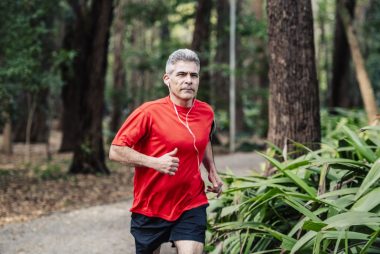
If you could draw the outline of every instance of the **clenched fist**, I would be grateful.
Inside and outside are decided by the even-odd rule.
[[[178,169],[179,163],[179,158],[175,156],[178,150],[176,147],[174,150],[168,153],[167,153],[160,157],[156,158],[155,159],[153,163],[153,168],[158,171],[165,174],[174,175]]]

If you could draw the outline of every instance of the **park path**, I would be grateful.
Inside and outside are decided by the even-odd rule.
[[[23,223],[8,224],[0,228],[0,254],[134,254],[134,241],[129,232],[130,222],[130,214],[129,209],[133,200],[128,200],[116,204],[97,206],[64,213],[55,213],[51,215]],[[236,153],[229,155],[220,155],[215,157],[215,161],[218,168],[222,172],[229,168],[237,175],[249,175],[252,170],[257,170],[263,159],[254,153]],[[174,248],[171,248],[169,244],[162,245],[161,253],[176,253]]]

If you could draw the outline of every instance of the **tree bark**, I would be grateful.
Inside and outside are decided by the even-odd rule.
[[[269,72],[270,89],[269,110],[269,125],[268,140],[280,148],[287,148],[287,151],[294,152],[295,148],[290,141],[292,140],[303,144],[313,149],[318,148],[321,136],[320,131],[319,99],[318,92],[318,85],[316,76],[312,10],[310,1],[301,1],[293,0],[285,1],[269,0],[267,7],[269,22],[269,53],[270,57]]]
[[[114,45],[113,52],[114,56],[113,75],[112,108],[110,126],[110,130],[112,133],[116,133],[121,124],[122,119],[122,115],[123,105],[126,100],[126,75],[124,61],[124,50],[125,28],[125,24],[124,11],[126,0],[120,0],[117,9],[115,10],[114,33]]]
[[[88,10],[85,4],[81,5],[76,1],[71,1],[70,3],[76,16],[76,20],[73,29],[73,35],[71,45],[75,45],[78,54],[74,62],[74,74],[70,80],[78,89],[74,91],[79,95],[79,99],[71,103],[79,103],[71,108],[79,110],[75,118],[79,118],[76,131],[77,140],[75,146],[73,160],[69,170],[70,173],[110,173],[105,163],[105,157],[103,145],[102,128],[102,123],[104,107],[104,80],[107,63],[107,53],[110,27],[112,20],[113,0],[97,0],[91,2],[91,6]]]
[[[209,64],[210,42],[211,24],[210,20],[212,7],[212,1],[208,0],[198,0],[197,5],[196,16],[195,21],[195,25],[191,47],[195,51],[199,54],[201,65],[201,71],[200,80],[201,88],[198,93],[198,98],[206,101],[210,101],[211,86],[210,85],[210,76],[208,68]]]
[[[86,78],[86,60],[88,57],[90,48],[89,47],[88,36],[90,39],[88,19],[86,15],[87,10],[77,2],[68,0],[72,9],[74,18],[66,23],[65,34],[63,41],[63,48],[68,51],[75,51],[75,57],[70,65],[66,64],[61,67],[62,79],[64,83],[61,94],[62,98],[62,117],[61,121],[62,137],[60,152],[64,152],[73,151],[77,145],[80,135],[80,131],[78,124],[82,116],[80,114],[80,107],[82,98],[84,98],[83,90],[82,86],[85,86]]]
[[[351,65],[351,55],[346,34],[339,11],[339,8],[336,8],[336,19],[334,36],[334,42],[332,70],[332,79],[329,88],[328,103],[329,107],[335,108],[336,107],[351,108],[360,107],[362,104],[359,91],[358,86],[353,75],[352,76],[353,71]],[[350,17],[354,18],[355,1],[349,0],[345,0],[344,5],[348,10]]]

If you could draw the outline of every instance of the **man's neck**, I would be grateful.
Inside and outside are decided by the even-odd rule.
[[[171,93],[169,95],[171,101],[176,105],[189,108],[192,106],[193,102],[194,99],[184,100],[177,97]]]

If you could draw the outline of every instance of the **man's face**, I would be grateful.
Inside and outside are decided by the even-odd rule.
[[[198,90],[199,82],[199,67],[193,62],[178,61],[174,66],[172,73],[166,73],[163,78],[165,83],[169,88],[170,93],[178,100],[183,101],[181,102],[191,101],[195,98]]]

